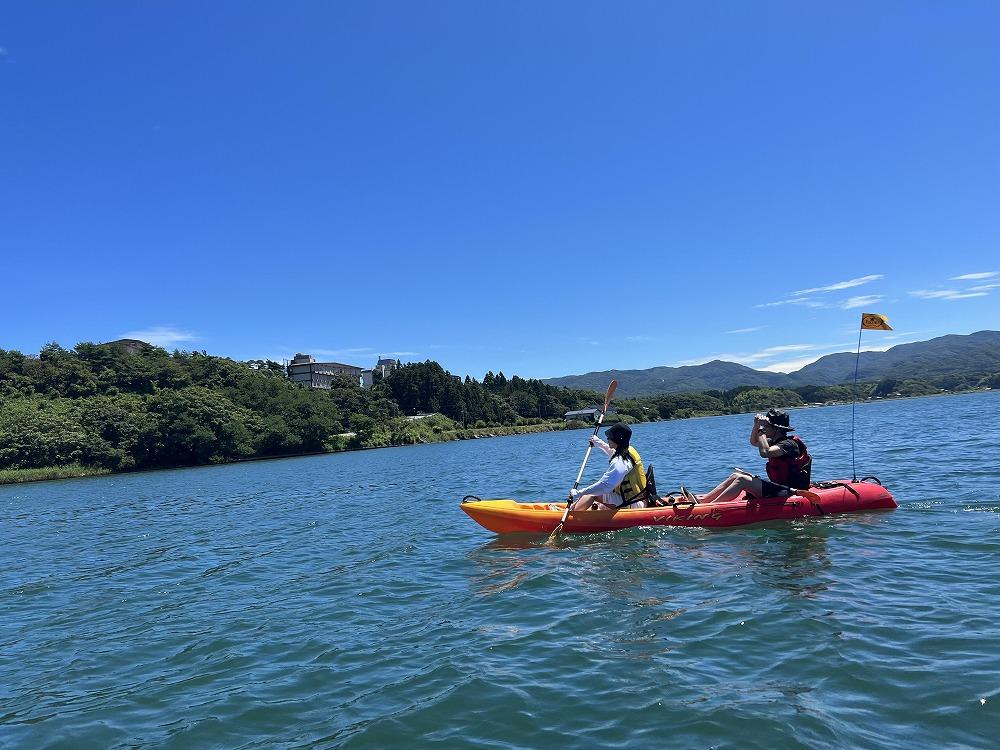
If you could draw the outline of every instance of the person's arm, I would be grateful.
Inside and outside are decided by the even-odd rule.
[[[612,451],[607,443],[600,438],[596,436],[591,436],[589,442],[593,445],[601,449],[609,458],[613,455],[613,451]]]
[[[611,493],[624,479],[629,470],[624,460],[619,458],[611,462],[608,469],[605,473],[598,481],[591,485],[580,490],[578,495],[602,495]]]
[[[781,444],[784,440],[771,444],[765,434],[760,433],[757,444],[760,456],[764,458],[779,457],[785,455],[790,452],[788,448]]]
[[[761,423],[761,414],[754,415],[755,416],[749,439],[750,444],[754,446],[758,446],[758,440],[761,435],[760,427]]]

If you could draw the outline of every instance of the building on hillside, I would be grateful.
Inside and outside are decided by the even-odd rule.
[[[329,389],[335,377],[349,377],[357,383],[361,382],[362,368],[347,364],[332,362],[316,362],[314,357],[301,353],[297,353],[287,366],[287,374],[289,379],[308,387],[316,389]]]
[[[596,422],[601,412],[601,408],[592,408],[570,411],[566,412],[564,416],[565,422],[573,421]],[[615,414],[615,409],[609,409],[606,416]]]
[[[585,409],[570,411],[566,412],[564,416],[565,422],[573,421],[596,422],[597,418],[600,413],[600,409],[596,408],[588,408],[590,409]]]
[[[379,372],[381,377],[385,377],[386,376],[396,369],[396,360],[389,358],[379,358],[373,371]]]
[[[390,358],[379,358],[375,366],[369,370],[363,370],[361,373],[361,382],[362,388],[369,388],[387,376],[397,368],[397,361]]]

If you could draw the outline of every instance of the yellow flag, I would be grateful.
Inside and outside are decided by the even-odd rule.
[[[874,313],[862,313],[861,320],[861,329],[878,330],[893,330],[889,324],[886,316]]]

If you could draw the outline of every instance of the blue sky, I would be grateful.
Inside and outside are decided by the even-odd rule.
[[[369,367],[378,355],[437,360],[454,373],[480,377],[488,370],[538,377],[728,359],[767,369],[792,369],[831,351],[854,350],[861,311],[886,313],[897,330],[866,333],[865,348],[1000,327],[1000,64],[995,47],[1000,5],[993,2],[802,3],[798,2],[463,2],[106,2],[4,3],[0,8],[0,242],[5,278],[0,348],[35,352],[49,340],[68,346],[126,336],[243,359],[288,357],[297,352]]]

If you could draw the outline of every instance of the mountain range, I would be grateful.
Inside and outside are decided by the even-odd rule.
[[[736,363],[716,360],[701,365],[674,367],[663,366],[640,370],[612,370],[544,379],[547,384],[592,390],[603,392],[612,378],[618,381],[617,395],[625,397],[734,388],[742,386],[783,387],[837,385],[854,380],[856,352],[843,352],[824,356],[790,374],[757,370]],[[947,335],[924,341],[897,345],[883,352],[861,352],[857,378],[862,382],[886,378],[926,378],[954,374],[989,374],[1000,372],[1000,331],[981,331],[966,335]]]

